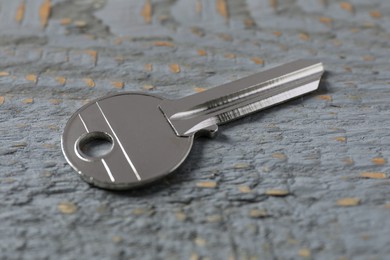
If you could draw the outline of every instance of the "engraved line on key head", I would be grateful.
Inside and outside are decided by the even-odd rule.
[[[102,158],[101,161],[105,168],[112,182],[115,182],[115,178],[113,177],[112,173],[105,160]]]
[[[81,114],[78,114],[79,117],[83,125],[86,130],[87,133],[89,133],[89,131],[86,125],[86,124],[81,116]]]
[[[110,169],[105,160],[102,157],[101,161],[112,182],[115,182],[115,178],[114,178]],[[87,127],[85,122],[82,117],[81,114],[78,114],[79,117],[83,125],[86,130],[87,133],[89,133],[89,131],[88,127]]]
[[[115,132],[105,115],[103,111],[97,101],[96,104],[98,107],[106,122],[112,132],[120,147],[124,155],[130,166],[134,172],[139,182],[141,179],[134,165],[130,159],[121,142]]]

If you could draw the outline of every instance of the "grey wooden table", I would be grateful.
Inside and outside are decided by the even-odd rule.
[[[389,259],[390,255],[390,102],[390,1],[381,0],[364,1],[298,0],[291,1],[263,0],[22,0],[0,0],[0,259],[325,259]],[[224,126],[215,140],[198,139],[188,161],[175,174],[147,188],[125,192],[111,192],[91,187],[82,181],[65,161],[60,148],[60,136],[65,123],[74,111],[89,100],[110,93],[125,91],[138,91],[157,94],[171,98],[178,98],[299,58],[314,58],[322,60],[327,71],[318,92]]]

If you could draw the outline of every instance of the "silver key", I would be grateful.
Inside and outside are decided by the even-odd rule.
[[[77,171],[83,180],[99,187],[110,189],[127,189],[149,183],[167,175],[179,167],[189,154],[195,137],[201,135],[213,136],[218,131],[218,125],[223,124],[252,113],[313,91],[317,89],[322,75],[324,71],[322,63],[316,61],[298,60],[212,89],[176,100],[169,100],[150,94],[131,92],[106,96],[93,101],[79,109],[69,120],[65,127],[61,142],[64,155],[69,164]]]

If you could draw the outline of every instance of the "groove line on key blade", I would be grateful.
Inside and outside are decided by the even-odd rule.
[[[285,87],[281,89],[277,89],[276,92],[281,92],[288,91],[288,89],[306,81],[311,81],[319,76],[315,72],[323,66],[317,64],[309,67],[298,70],[276,78],[270,79],[266,81],[257,83],[250,86],[235,93],[197,105],[184,111],[178,112],[170,116],[169,119],[174,120],[183,120],[192,118],[200,115],[213,113],[219,110],[225,109],[227,107],[232,107],[246,100],[256,99],[260,96],[267,94],[271,94],[275,91],[274,87],[278,85],[285,85]]]
[[[136,176],[139,182],[141,179],[141,178],[139,174],[134,165],[130,159],[129,156],[123,146],[120,140],[116,134],[110,123],[105,115],[103,111],[98,103],[97,101],[96,104],[98,107],[106,122],[112,132],[120,147],[125,157],[133,171]]]

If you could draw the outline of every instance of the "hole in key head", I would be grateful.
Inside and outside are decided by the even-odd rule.
[[[80,137],[76,143],[76,147],[78,155],[79,155],[84,159],[90,160],[92,159],[101,158],[105,156],[111,152],[113,148],[113,139],[108,133],[96,131],[95,132],[91,132],[84,135]]]

